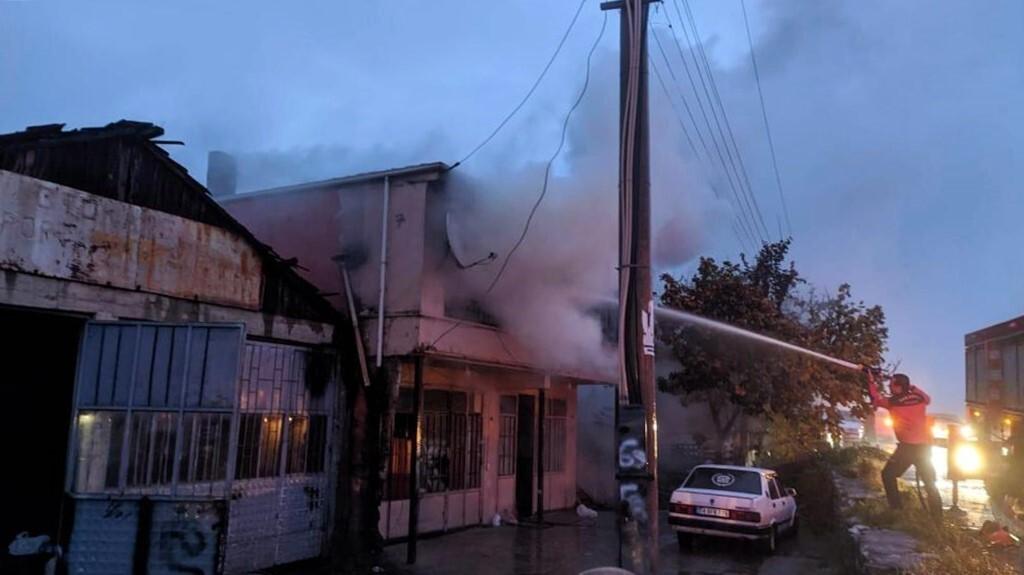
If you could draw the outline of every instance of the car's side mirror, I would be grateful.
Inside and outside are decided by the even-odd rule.
[[[797,496],[797,491],[793,488],[786,488],[785,491],[788,496],[795,497]]]

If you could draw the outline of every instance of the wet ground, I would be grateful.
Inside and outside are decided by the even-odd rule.
[[[387,572],[410,575],[513,574],[575,574],[590,568],[616,565],[618,545],[614,514],[603,511],[596,520],[581,520],[572,512],[548,514],[546,526],[529,525],[476,528],[418,542],[418,562],[413,566],[405,565],[406,547],[403,543],[386,547]],[[833,548],[828,537],[803,529],[798,536],[783,538],[775,555],[765,555],[748,543],[725,540],[698,539],[692,550],[680,552],[674,532],[669,529],[663,515],[660,540],[659,573],[682,575],[840,575],[839,551]]]

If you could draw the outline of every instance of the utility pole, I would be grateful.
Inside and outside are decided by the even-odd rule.
[[[658,527],[657,438],[654,361],[654,308],[651,271],[650,188],[647,72],[647,33],[648,5],[652,0],[618,0],[601,4],[601,9],[620,9],[620,58],[619,283],[619,341],[620,393],[616,415],[619,497],[620,565],[637,573],[652,574],[657,570]]]

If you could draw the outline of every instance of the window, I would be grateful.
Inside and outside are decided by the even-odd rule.
[[[777,499],[781,498],[781,493],[776,479],[774,476],[768,478],[768,489],[771,499]]]
[[[112,323],[94,322],[87,325],[83,341],[77,388],[75,492],[94,493],[118,490],[163,494],[222,494],[226,491],[228,446],[241,340],[241,328],[233,325],[177,325],[116,322]]]
[[[515,474],[516,468],[517,407],[517,397],[513,395],[504,395],[500,397],[498,467],[498,476],[510,476]]]
[[[330,403],[321,386],[310,386],[310,363],[315,354],[307,349],[275,344],[250,342],[246,346],[242,361],[240,400],[240,416],[236,470],[236,479],[253,479],[275,477],[281,474],[309,474],[325,472],[325,464]]]
[[[544,472],[561,472],[565,470],[565,458],[567,435],[567,405],[565,399],[547,399],[545,413],[545,428],[543,432],[544,445],[543,456]]]
[[[286,472],[290,474],[305,473],[318,473],[324,471],[324,455],[326,440],[327,417],[323,415],[313,415],[311,416],[297,416],[289,417],[289,443],[288,448],[289,454]]]
[[[695,467],[685,482],[684,487],[698,489],[705,489],[758,495],[762,494],[762,478],[759,473],[728,468],[708,467]]]
[[[420,488],[429,493],[479,488],[481,484],[482,458],[482,418],[480,412],[480,397],[465,392],[428,389],[424,390],[420,454],[418,472]],[[412,390],[403,387],[400,393],[393,431],[388,478],[385,494],[388,500],[407,499],[409,494],[410,460],[416,435],[412,414]]]
[[[124,435],[124,413],[105,411],[80,412],[77,418],[77,457],[75,490],[79,492],[97,492],[119,487],[119,472],[121,460],[121,452]]]
[[[141,412],[132,414],[132,430],[130,435],[127,486],[134,487],[168,485],[172,482],[177,433],[177,413],[157,412]]]

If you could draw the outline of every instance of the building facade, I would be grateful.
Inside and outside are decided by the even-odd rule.
[[[58,124],[0,136],[0,354],[5,368],[0,403],[16,414],[0,422],[13,447],[3,478],[0,535],[4,548],[19,533],[45,535],[62,547],[70,573],[243,573],[325,554],[330,532],[341,396],[336,373],[341,352],[333,343],[340,316],[314,288],[226,212],[154,141],[163,131],[150,124],[122,121],[102,128],[66,131]],[[4,555],[3,573],[18,559]]]
[[[461,271],[451,249],[447,226],[446,165],[434,163],[243,194],[228,194],[217,198],[226,209],[284,257],[297,259],[300,272],[344,310],[349,290],[371,370],[384,369],[397,384],[390,430],[390,450],[380,514],[380,532],[388,541],[408,536],[411,531],[436,532],[489,523],[496,514],[523,519],[541,511],[571,507],[576,500],[576,386],[594,383],[600,377],[547,369],[532,361],[527,347],[500,327],[475,301],[460,300],[454,287]],[[418,369],[422,391],[419,456],[414,458],[416,430],[415,404]],[[410,525],[410,507],[414,492],[411,475],[418,472],[419,520]],[[340,262],[350,279],[347,286],[337,271]]]

